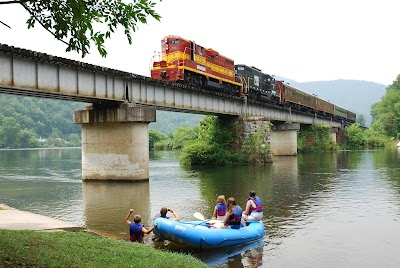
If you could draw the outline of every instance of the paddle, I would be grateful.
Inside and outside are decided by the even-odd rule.
[[[212,224],[219,222],[222,222],[219,220],[213,220],[209,219],[211,220],[205,219],[205,218],[201,213],[197,212],[196,212],[192,215],[197,219],[203,221],[201,222],[206,222]]]
[[[193,216],[197,219],[204,221],[206,221],[206,220],[202,214],[198,212],[194,212],[196,213],[193,213]]]

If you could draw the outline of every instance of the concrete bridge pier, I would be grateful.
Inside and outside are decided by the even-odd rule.
[[[336,128],[334,127],[330,129],[330,133],[332,141],[336,144],[337,142],[337,134],[339,130],[339,128]]]
[[[297,155],[297,134],[300,128],[300,123],[286,123],[282,124],[273,125],[270,139],[271,149],[272,154],[278,156],[278,155],[283,156],[293,156]]]
[[[129,104],[124,104],[119,107],[97,108],[90,106],[87,110],[74,111],[74,123],[78,124],[82,124],[82,181],[92,180],[129,181],[145,180],[149,180],[149,138],[148,123],[156,121],[156,108],[136,106]]]

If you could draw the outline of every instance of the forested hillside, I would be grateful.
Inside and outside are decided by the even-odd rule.
[[[6,95],[0,93],[0,148],[3,147],[15,148],[20,147],[38,147],[38,138],[46,139],[50,137],[67,140],[74,139],[76,144],[76,139],[80,137],[80,125],[73,124],[73,115],[72,111],[84,108],[85,104],[63,101],[36,98]]]
[[[68,141],[73,140],[73,145],[80,144],[81,125],[73,123],[73,111],[82,109],[86,106],[90,104],[56,100],[16,96],[0,94],[0,148],[37,147],[41,145],[38,141],[39,137],[43,140],[50,138]],[[157,111],[157,122],[149,124],[149,127],[165,134],[171,133],[180,126],[184,125],[192,127],[198,125],[200,121],[205,116],[201,115],[178,113],[173,112]]]
[[[159,131],[164,134],[169,134],[173,132],[180,126],[187,126],[191,127],[198,126],[200,121],[206,116],[202,115],[193,114],[185,113],[181,113],[162,111],[157,111],[156,118],[156,122],[150,123],[149,128]]]

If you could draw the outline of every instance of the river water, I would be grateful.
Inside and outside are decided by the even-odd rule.
[[[400,149],[393,149],[358,151],[342,151],[334,153],[302,154],[295,157],[274,157],[274,163],[266,166],[216,167],[191,168],[181,166],[175,152],[157,152],[150,155],[150,182],[128,183],[81,182],[81,148],[66,149],[8,150],[0,151],[0,202],[15,208],[52,217],[85,226],[91,230],[114,238],[127,240],[129,231],[123,220],[131,207],[140,215],[147,226],[151,223],[151,218],[163,206],[173,207],[184,220],[193,220],[193,212],[201,212],[206,218],[211,216],[217,195],[234,196],[243,208],[249,190],[255,190],[263,202],[264,211],[265,235],[263,241],[239,247],[210,252],[190,252],[211,267],[400,267]],[[146,236],[146,244],[159,249],[187,251],[173,243],[153,241],[151,234]]]

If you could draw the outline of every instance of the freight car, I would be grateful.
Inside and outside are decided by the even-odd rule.
[[[319,98],[315,95],[307,93],[281,81],[276,81],[273,76],[263,73],[260,69],[242,64],[235,65],[233,60],[220,54],[215,50],[198,45],[194,41],[190,41],[177,36],[167,36],[161,40],[161,58],[153,61],[153,66],[151,70],[151,77],[157,79],[171,82],[180,83],[223,93],[230,96],[242,96],[246,95],[248,99],[290,108],[298,111],[302,111],[336,119],[352,123],[356,122],[356,114],[341,107]]]
[[[235,72],[234,61],[220,54],[215,50],[201,46],[192,41],[187,40],[177,36],[166,36],[161,42],[161,59],[153,62],[153,67],[151,71],[151,77],[165,81],[176,82],[204,88],[209,88],[226,94],[239,96],[243,93],[242,88],[242,83],[236,81]]]

